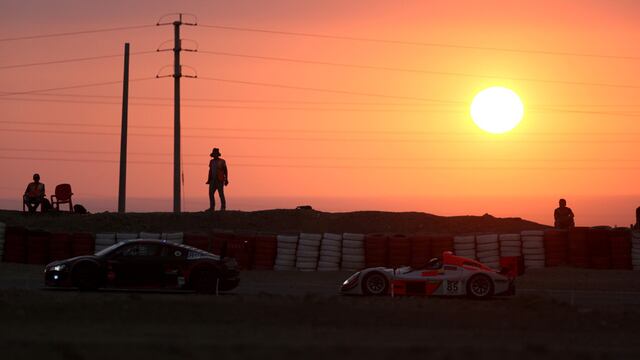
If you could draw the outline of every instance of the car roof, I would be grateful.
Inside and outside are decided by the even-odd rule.
[[[187,245],[173,242],[168,240],[152,239],[133,239],[121,241],[121,243],[126,244],[151,244],[166,245],[170,245],[181,248],[186,250],[197,251],[203,253],[205,253],[210,256],[219,257],[218,255],[211,253],[207,251]]]

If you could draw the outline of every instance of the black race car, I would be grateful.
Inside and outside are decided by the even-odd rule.
[[[188,246],[160,240],[150,240],[138,239],[120,242],[93,255],[76,257],[48,264],[45,269],[45,285],[49,287],[73,287],[83,290],[94,290],[100,288],[146,289],[176,289],[193,290],[200,293],[214,293],[218,291],[230,291],[239,285],[239,274],[236,259],[216,255]]]

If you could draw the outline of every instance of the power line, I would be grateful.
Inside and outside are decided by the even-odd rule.
[[[316,165],[292,164],[264,164],[238,163],[232,166],[237,167],[266,168],[290,168],[313,169],[333,169],[356,170],[386,169],[407,170],[460,170],[464,171],[473,170],[530,170],[534,171],[543,170],[563,170],[567,171],[584,170],[640,170],[640,167],[567,167],[563,166],[559,167],[512,167],[504,166],[500,167],[492,166],[459,166],[455,167],[451,166],[381,166],[377,165],[365,166]],[[118,163],[118,160],[88,159],[48,158],[18,157],[14,156],[0,156],[0,159],[11,160],[50,161],[71,162],[108,163]],[[169,165],[173,164],[172,162],[156,161],[130,161],[130,163],[146,165]],[[206,167],[208,164],[198,163],[185,163],[186,166],[193,166]]]
[[[155,23],[154,25],[142,25],[128,26],[96,29],[67,32],[54,33],[31,35],[15,37],[0,38],[0,42],[14,41],[23,40],[36,39],[58,37],[72,36],[76,35],[97,33],[119,31],[145,28],[156,27]]]
[[[107,55],[87,57],[76,58],[72,58],[39,62],[19,64],[8,65],[0,66],[0,70],[17,68],[21,68],[37,66],[50,65],[55,64],[70,63],[88,61],[103,59],[116,58],[120,58],[124,55],[120,54],[115,54],[111,55]],[[129,55],[141,55],[146,54],[157,53],[157,51],[142,51],[138,52],[133,52]]]
[[[420,157],[410,158],[404,157],[400,158],[396,157],[337,156],[302,156],[280,155],[252,155],[230,154],[227,158],[254,159],[299,160],[346,160],[369,161],[414,161],[418,162],[422,161],[465,162],[544,162],[555,163],[578,162],[638,162],[638,159],[554,159],[532,158],[515,159],[513,158],[483,158],[479,159],[465,158],[428,158]],[[63,153],[76,154],[95,154],[110,155],[119,154],[119,151],[83,150],[72,150],[41,148],[0,148],[0,151],[13,152]],[[173,153],[139,152],[129,152],[128,155],[141,156],[169,156]],[[184,156],[193,157],[208,157],[207,152],[196,154],[183,154]]]
[[[104,82],[83,84],[71,85],[62,87],[58,87],[41,89],[34,89],[25,91],[13,92],[0,92],[0,97],[20,95],[29,94],[35,94],[40,92],[53,91],[72,89],[92,87],[119,84],[123,81],[110,81],[108,82]],[[131,79],[128,81],[133,82],[151,80],[156,79],[155,77],[145,78]]]
[[[364,139],[360,138],[308,137],[277,137],[255,136],[231,136],[209,135],[182,135],[186,138],[193,138],[237,140],[273,141],[334,142],[366,143],[370,142],[385,143],[426,143],[430,144],[457,143],[502,144],[521,144],[526,143],[563,145],[584,143],[587,144],[635,144],[640,143],[640,140],[567,140],[563,139],[549,140],[508,140],[504,139],[498,140],[493,139],[477,140],[410,139],[395,139],[373,138]],[[119,136],[119,133],[113,133],[82,131],[37,130],[13,129],[6,129],[0,129],[0,131],[23,133],[37,133],[54,134],[77,135]],[[134,133],[129,135],[133,136],[148,137],[171,137],[174,135],[168,134],[150,134]]]
[[[416,46],[431,47],[450,48],[472,50],[476,50],[495,51],[517,53],[564,56],[585,57],[630,60],[639,60],[640,56],[634,56],[590,53],[570,52],[528,49],[489,47],[428,42],[422,42],[398,40],[369,38],[351,36],[322,34],[301,32],[287,31],[246,27],[227,26],[206,24],[197,24],[201,27],[235,31],[250,32],[292,36],[354,41]]]
[[[626,88],[638,89],[640,86],[634,85],[586,82],[576,81],[527,78],[511,77],[454,72],[435,71],[392,67],[370,65],[354,64],[331,62],[301,59],[243,54],[214,51],[209,51],[197,50],[200,53],[222,56],[235,57],[295,63],[321,65],[352,68],[376,70],[413,73],[437,75],[448,76],[471,77],[475,78],[492,79],[546,83],[553,83],[569,85],[592,86]]]

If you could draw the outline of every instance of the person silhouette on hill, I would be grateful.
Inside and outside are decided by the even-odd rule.
[[[554,214],[555,223],[555,227],[559,229],[566,229],[571,228],[575,226],[574,218],[574,214],[570,207],[566,207],[566,199],[559,199],[559,207],[555,209]]]
[[[25,191],[23,198],[23,202],[27,207],[29,212],[36,212],[36,210],[42,203],[45,198],[45,185],[40,182],[40,177],[37,173],[33,175],[33,182],[29,183]]]
[[[226,161],[220,157],[221,155],[219,148],[213,148],[212,152],[210,155],[213,159],[210,160],[208,178],[206,184],[209,184],[210,211],[215,211],[215,192],[218,191],[221,203],[221,211],[226,210],[226,201],[223,188],[229,184],[228,177],[228,171]]]

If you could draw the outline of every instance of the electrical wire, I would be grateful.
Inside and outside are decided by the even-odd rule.
[[[360,37],[339,35],[335,35],[301,32],[266,29],[250,27],[228,26],[201,23],[197,25],[206,28],[235,31],[260,33],[291,36],[316,38],[353,41],[415,46],[449,48],[457,49],[474,50],[494,51],[516,53],[561,56],[586,57],[625,60],[639,60],[640,56],[623,55],[588,53],[555,51],[546,50],[488,47],[469,45],[452,44],[431,42],[425,42],[385,39],[381,39]]]
[[[123,54],[113,54],[111,55],[106,55],[87,57],[75,58],[71,58],[39,62],[28,63],[7,65],[0,66],[0,70],[9,69],[30,67],[56,64],[71,63],[104,59],[115,58],[119,58],[123,57]],[[140,51],[138,52],[132,52],[129,54],[133,56],[138,55],[142,55],[146,54],[157,53],[157,51]]]
[[[32,35],[12,37],[0,38],[0,42],[37,39],[46,38],[59,37],[72,36],[76,35],[118,31],[137,29],[156,27],[155,23],[154,25],[141,25],[127,26],[106,28],[85,30],[67,32],[53,33]]]
[[[627,84],[600,83],[562,80],[556,80],[499,76],[454,72],[434,71],[426,70],[368,65],[331,62],[289,58],[243,54],[215,51],[198,50],[199,53],[221,56],[236,57],[274,61],[307,64],[322,65],[338,67],[342,67],[362,69],[413,73],[448,76],[469,77],[477,78],[492,79],[545,83],[586,86],[590,86],[609,87],[638,89],[640,86]]]
[[[72,85],[62,87],[58,87],[41,89],[35,89],[23,91],[13,92],[1,92],[0,97],[20,95],[29,94],[35,94],[39,92],[53,91],[62,90],[82,88],[102,86],[109,85],[117,84],[121,84],[123,82],[121,81],[114,81],[93,83]],[[151,80],[156,79],[156,77],[149,77],[147,78],[130,79],[129,82],[137,82]]]

